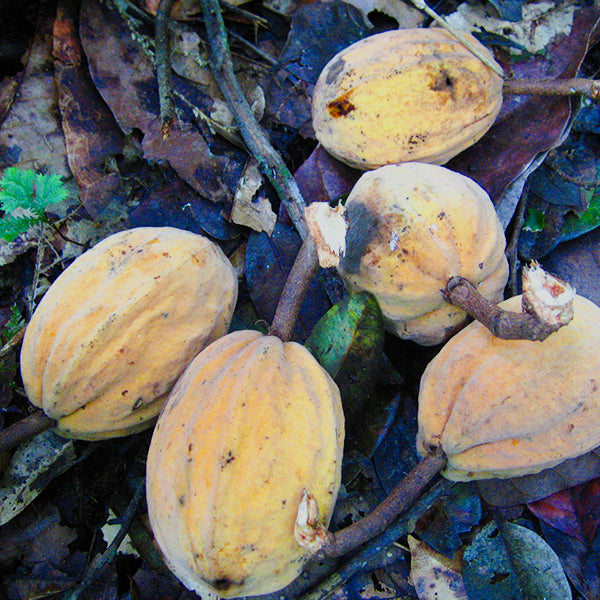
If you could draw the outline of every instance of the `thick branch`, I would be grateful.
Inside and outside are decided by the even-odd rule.
[[[392,491],[386,499],[369,514],[355,523],[335,533],[328,532],[324,543],[321,549],[322,553],[328,556],[341,556],[357,548],[372,538],[381,533],[405,510],[421,495],[426,487],[432,480],[445,466],[447,461],[444,453],[439,449],[421,460],[400,482]]]
[[[202,5],[209,48],[209,63],[214,76],[217,81],[225,99],[236,120],[241,135],[249,151],[257,160],[261,170],[274,187],[302,238],[306,238],[308,234],[304,219],[304,211],[305,203],[297,184],[286,165],[255,118],[251,108],[245,97],[235,76],[223,21],[218,0],[202,0]]]
[[[269,333],[277,336],[284,341],[291,339],[293,330],[305,295],[309,285],[318,269],[317,251],[313,238],[309,235],[304,241],[297,256],[284,286]]]
[[[565,283],[547,273],[535,263],[531,268],[523,270],[523,284],[522,313],[504,310],[481,295],[472,283],[461,277],[451,277],[442,293],[447,301],[461,309],[484,325],[497,337],[504,339],[520,339],[540,342],[569,322],[573,315],[572,301],[576,291]]]

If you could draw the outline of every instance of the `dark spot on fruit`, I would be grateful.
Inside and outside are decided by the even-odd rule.
[[[237,582],[225,577],[216,579],[211,582],[214,588],[220,591],[224,591],[229,589],[235,586],[241,586],[244,584],[244,580]]]
[[[359,273],[361,260],[366,253],[370,243],[378,238],[379,225],[379,221],[376,213],[370,211],[368,207],[362,203],[353,203],[347,207],[347,217],[349,225],[346,237],[346,251],[345,255],[341,257],[340,266],[346,273]]]
[[[434,91],[446,91],[451,90],[454,86],[454,80],[446,70],[442,69],[433,79],[430,85],[430,89]]]
[[[408,146],[412,148],[412,147],[416,146],[425,142],[427,137],[425,134],[412,134],[408,139]]]
[[[351,112],[356,108],[349,99],[349,97],[353,90],[350,90],[341,96],[337,98],[328,104],[328,109],[329,113],[332,118],[339,118],[347,115]]]
[[[138,397],[135,402],[132,409],[134,411],[142,407],[143,403],[143,397]]]
[[[185,505],[186,500],[185,495],[183,495],[178,498],[178,500],[180,505],[183,506]]]
[[[235,458],[235,457],[230,449],[221,459],[221,468],[223,468],[232,462]]]

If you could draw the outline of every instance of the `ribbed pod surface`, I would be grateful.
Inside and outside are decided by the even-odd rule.
[[[40,302],[27,328],[21,354],[21,372],[29,400],[58,421],[58,433],[85,439],[96,439],[132,433],[152,424],[177,378],[197,353],[209,343],[227,332],[237,297],[237,279],[230,263],[219,247],[202,236],[170,227],[141,227],[113,234],[76,259],[55,281]]]
[[[332,155],[351,166],[362,169],[372,169],[388,164],[409,161],[418,161],[442,164],[479,139],[494,122],[502,104],[502,78],[487,66],[451,34],[442,28],[407,28],[380,33],[359,41],[338,53],[324,68],[315,86],[312,104],[313,125],[317,138]],[[470,34],[465,34],[466,38],[493,62],[492,54]]]
[[[451,276],[461,276],[473,283],[484,296],[495,302],[500,301],[508,276],[508,264],[504,254],[505,246],[504,233],[493,206],[486,192],[471,179],[440,166],[421,163],[405,163],[398,165],[390,165],[362,174],[345,203],[349,227],[346,238],[346,252],[337,268],[351,291],[366,290],[375,295],[382,309],[388,329],[399,336],[426,345],[444,342],[467,318],[464,312],[444,301],[440,291]]]
[[[573,320],[543,341],[503,340],[495,337],[480,323],[472,323],[450,340],[428,366],[422,377],[419,396],[419,431],[417,445],[419,452],[425,453],[428,447],[441,445],[449,460],[446,474],[450,479],[462,480],[514,476],[535,473],[600,446],[600,376],[596,359],[600,342],[600,309],[587,299],[575,295]],[[499,304],[507,310],[521,311],[521,297],[514,297]]]
[[[192,362],[176,386],[156,426],[148,458],[147,494],[150,519],[155,536],[172,570],[189,589],[201,591],[208,586],[224,597],[264,594],[284,587],[298,575],[310,554],[295,542],[293,532],[298,506],[304,489],[314,495],[319,504],[321,524],[328,524],[339,487],[343,439],[343,416],[337,386],[305,348],[293,342],[282,343],[278,338],[253,331],[233,332],[213,343]]]

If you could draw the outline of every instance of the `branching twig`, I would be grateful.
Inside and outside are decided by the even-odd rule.
[[[65,600],[77,600],[84,591],[96,578],[104,567],[113,561],[122,542],[128,532],[132,520],[135,514],[140,501],[142,499],[145,487],[145,479],[138,486],[134,495],[126,510],[122,516],[122,523],[119,531],[111,543],[102,555],[98,555],[91,563],[80,584],[65,596]]]

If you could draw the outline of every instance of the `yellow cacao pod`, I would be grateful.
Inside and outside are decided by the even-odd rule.
[[[237,279],[231,264],[219,247],[203,236],[170,227],[141,227],[111,235],[77,258],[53,283],[40,302],[27,327],[21,353],[21,372],[26,392],[31,402],[57,421],[57,432],[64,436],[92,440],[125,435],[141,430],[153,424],[176,380],[196,354],[209,343],[227,332],[237,297]]]
[[[543,341],[503,340],[494,336],[480,323],[474,322],[453,337],[427,367],[422,377],[419,396],[417,449],[423,454],[430,448],[440,446],[448,456],[447,477],[456,481],[494,477],[505,478],[535,473],[582,454],[600,445],[600,382],[597,359],[600,342],[600,308],[582,296],[574,296],[574,319]],[[520,312],[522,298],[514,297],[499,304],[504,309]]]
[[[363,174],[351,192],[345,205],[349,226],[347,234],[345,255],[341,257],[338,268],[350,291],[366,290],[375,295],[381,307],[388,330],[402,338],[426,345],[434,345],[444,341],[466,322],[467,314],[444,300],[440,292],[451,276],[461,276],[473,283],[484,296],[494,302],[501,301],[508,274],[508,264],[504,254],[505,237],[493,205],[485,191],[469,178],[440,166],[422,163],[404,163],[397,165],[389,165]]]
[[[482,137],[493,123],[502,105],[502,78],[487,66],[451,34],[440,28],[409,28],[380,33],[359,41],[338,53],[325,67],[319,77],[313,93],[312,118],[316,136],[326,150],[340,160],[358,169],[373,169],[387,164],[415,161],[443,164]],[[493,62],[492,54],[472,36],[464,35]]]
[[[284,587],[298,575],[311,553],[295,541],[294,528],[299,503],[305,490],[314,496],[320,508],[319,524],[328,525],[339,487],[344,430],[343,414],[338,389],[331,378],[303,346],[253,331],[239,331],[227,335],[210,345],[192,362],[175,387],[154,431],[147,462],[147,497],[150,522],[157,541],[172,571],[188,589],[201,592],[208,587],[225,597],[266,594]]]

